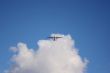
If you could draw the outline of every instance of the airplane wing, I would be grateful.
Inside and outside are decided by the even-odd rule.
[[[58,39],[59,38],[63,38],[61,37],[47,37],[49,38],[54,40],[54,41]]]
[[[47,37],[50,38],[54,38],[52,37]]]
[[[50,38],[63,38],[61,37],[47,37]]]
[[[61,37],[55,37],[58,38],[63,38]]]

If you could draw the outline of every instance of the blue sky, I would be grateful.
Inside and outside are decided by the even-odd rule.
[[[9,61],[13,53],[8,49],[12,46],[16,46],[17,42],[22,42],[27,43],[28,47],[33,48],[39,47],[37,45],[37,41],[41,39],[46,39],[51,33],[55,33],[70,34],[74,38],[76,43],[75,44],[76,46],[79,50],[80,55],[84,58],[85,57],[91,62],[88,64],[87,73],[109,73],[110,71],[110,58],[109,54],[110,48],[109,44],[110,40],[110,28],[109,30],[110,24],[110,1],[104,0],[88,0],[90,1],[83,0],[85,1],[79,0],[35,0],[22,0],[17,1],[11,0],[12,1],[7,0],[1,1],[3,0],[0,0],[0,73],[4,72],[3,71],[3,70],[8,69],[10,65],[10,61]]]

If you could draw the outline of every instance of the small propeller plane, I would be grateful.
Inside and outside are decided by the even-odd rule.
[[[59,38],[61,38],[63,37],[51,36],[49,37],[47,37],[53,40],[54,41],[55,41]]]

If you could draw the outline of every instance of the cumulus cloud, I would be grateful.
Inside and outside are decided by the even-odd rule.
[[[34,50],[35,49],[29,49],[25,43],[19,43],[18,42],[17,47],[12,47],[11,50],[15,53],[12,58],[13,63],[11,67],[8,71],[5,72],[10,73],[84,73],[86,68],[87,62],[87,60],[81,58],[81,56],[79,55],[77,50],[74,45],[74,39],[73,41],[70,35],[53,34],[50,35],[53,36],[59,36],[63,38],[60,38],[55,41],[51,40],[52,39],[44,40],[39,40],[38,43],[38,49]]]

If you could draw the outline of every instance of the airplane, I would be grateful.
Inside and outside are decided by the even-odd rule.
[[[55,41],[59,38],[61,38],[63,37],[51,36],[49,37],[47,37],[53,40],[54,41]]]

